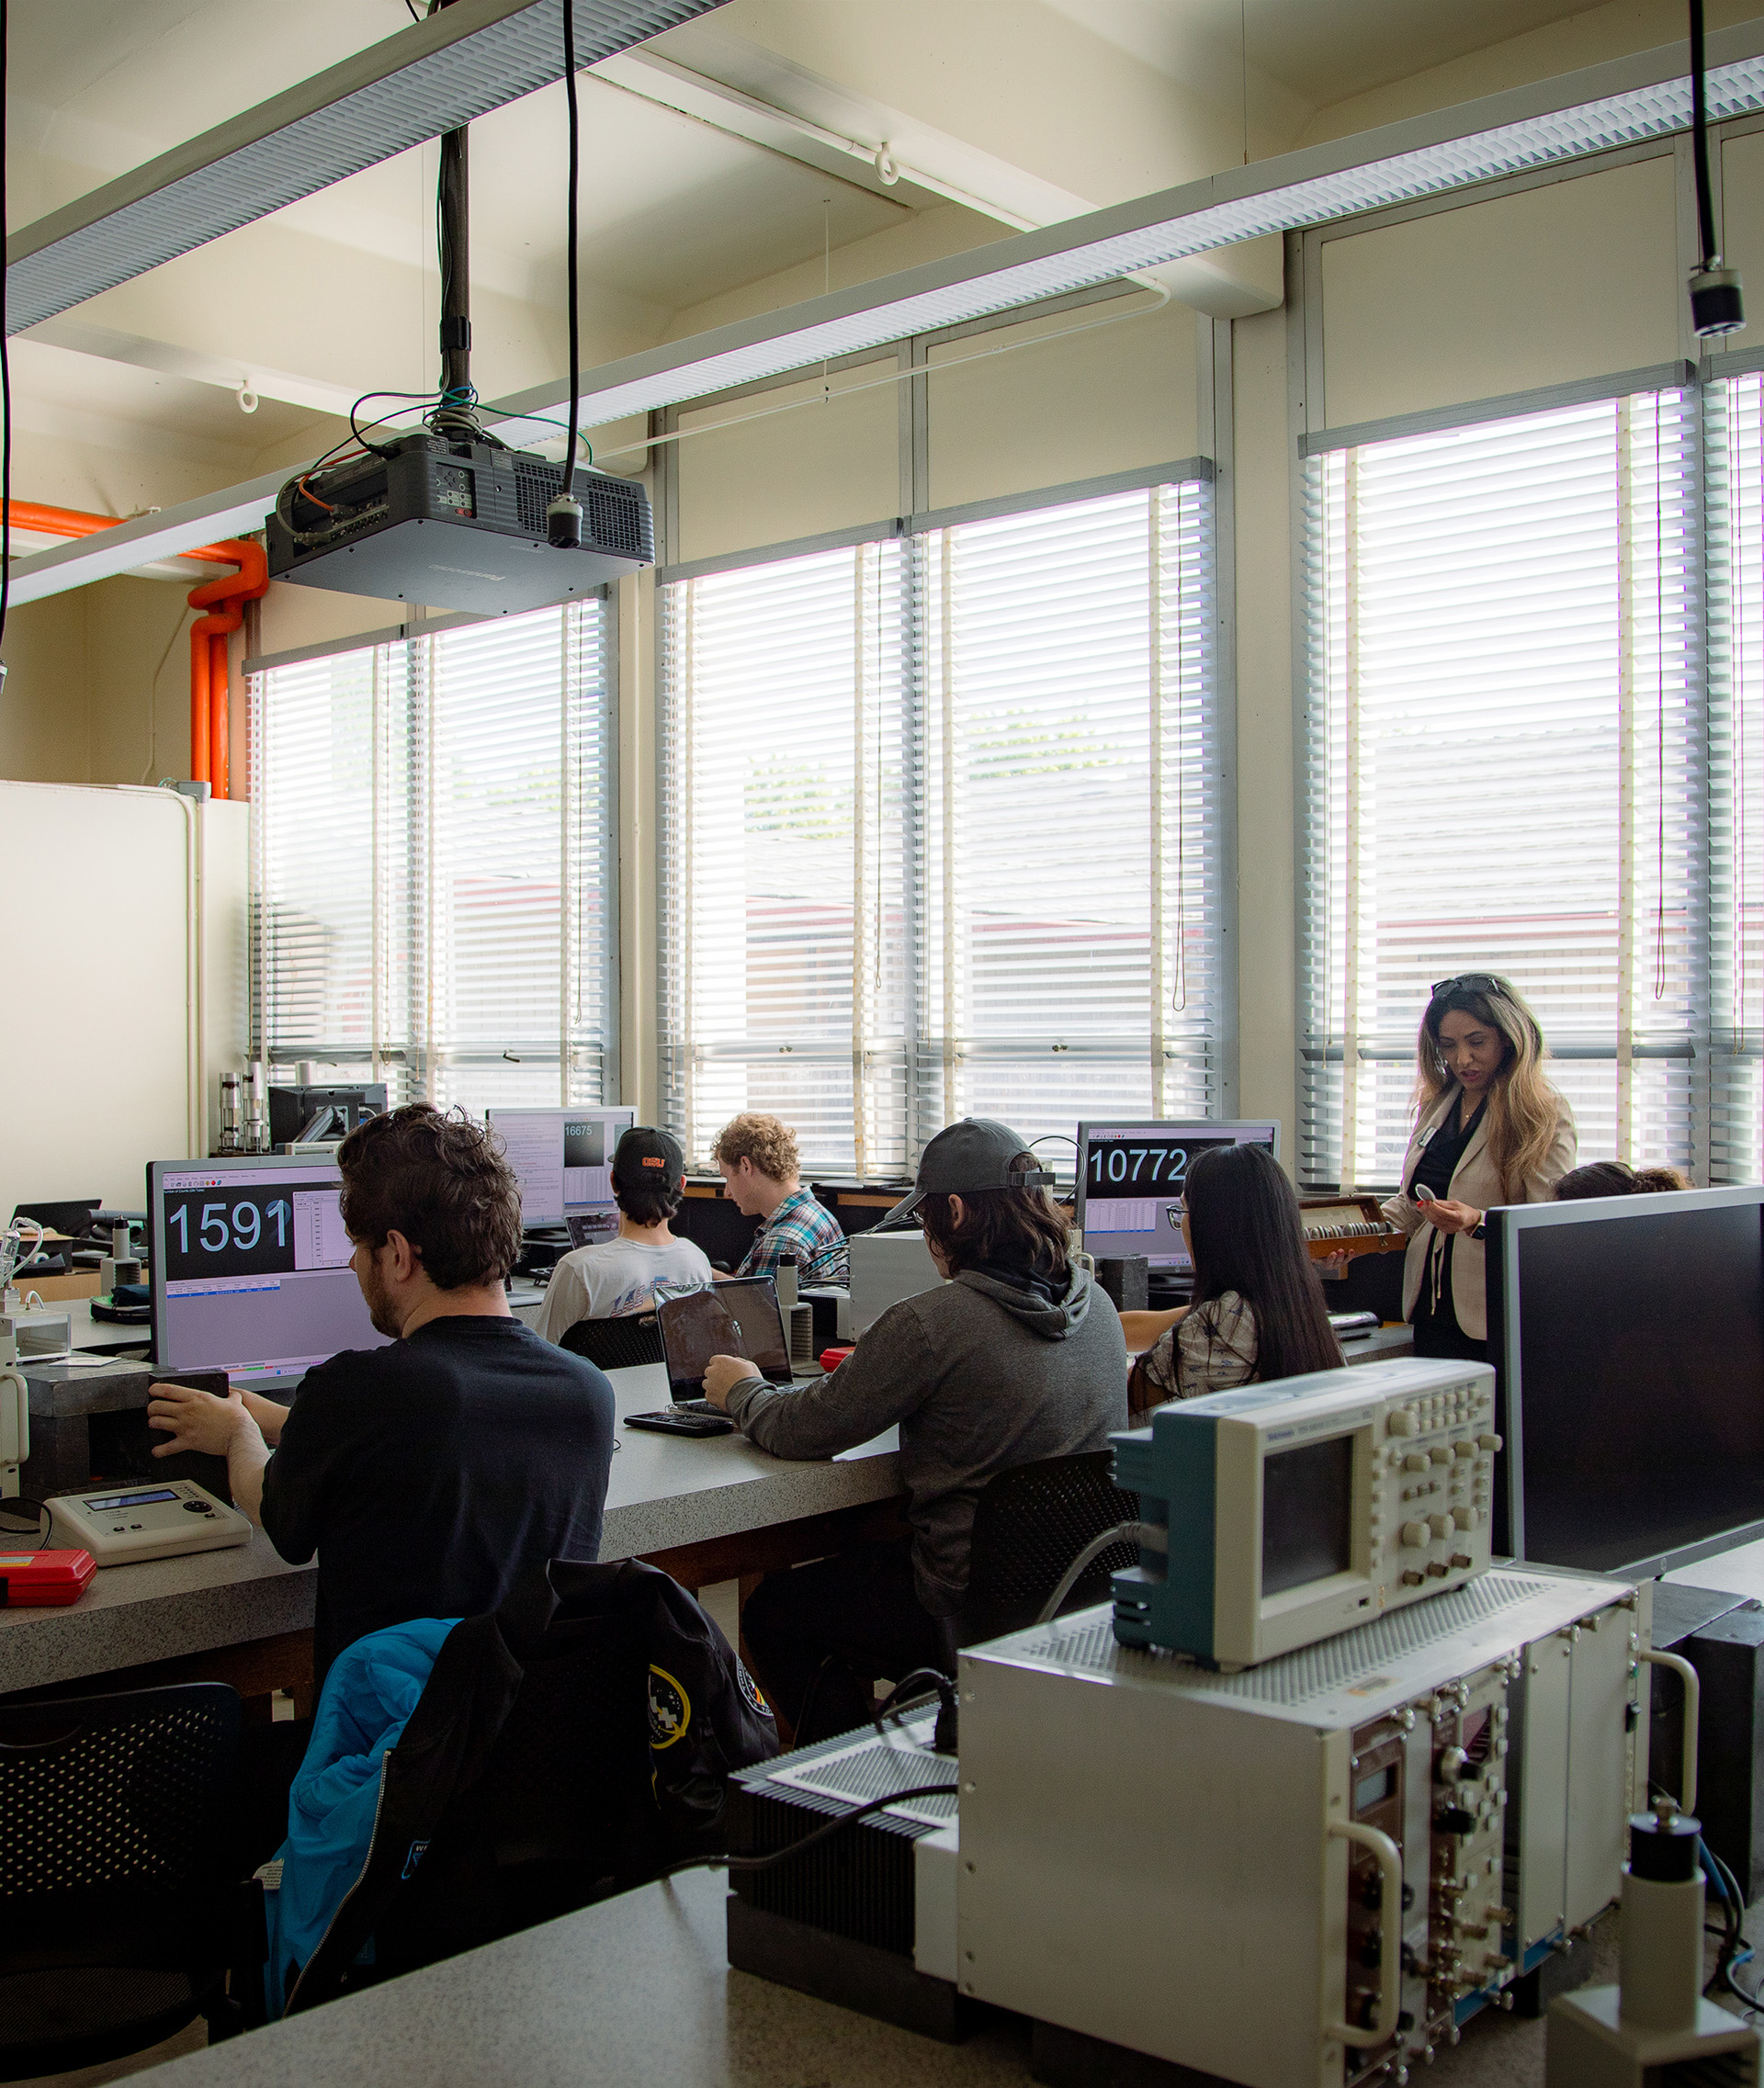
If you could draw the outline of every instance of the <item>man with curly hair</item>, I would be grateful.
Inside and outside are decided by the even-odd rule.
[[[292,1564],[319,1556],[314,1678],[351,1642],[390,1625],[494,1610],[522,1575],[555,1558],[596,1559],[614,1438],[615,1395],[598,1368],[547,1342],[511,1314],[503,1282],[522,1247],[519,1182],[484,1125],[420,1102],[368,1120],[341,1146],[341,1213],[354,1249],[350,1262],[385,1347],[341,1353],[306,1373],[291,1408],[237,1391],[227,1399],[168,1383],[154,1388],[148,1422],[170,1439],[155,1454],[192,1449],[227,1458],[232,1498]]]
[[[763,1224],[736,1273],[739,1277],[774,1273],[787,1256],[797,1258],[798,1284],[847,1287],[849,1277],[846,1239],[837,1220],[800,1182],[797,1134],[775,1115],[745,1112],[733,1118],[720,1132],[712,1152],[730,1199],[744,1216],[761,1218]]]

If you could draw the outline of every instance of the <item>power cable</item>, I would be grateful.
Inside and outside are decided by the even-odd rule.
[[[568,175],[566,203],[566,295],[570,391],[567,438],[560,495],[547,508],[548,541],[556,548],[578,548],[582,541],[582,510],[573,492],[580,410],[579,267],[579,210],[578,198],[580,129],[576,73],[575,0],[562,0],[564,82],[568,119]]]
[[[1708,144],[1704,0],[1688,0],[1693,159],[1701,262],[1689,283],[1693,330],[1701,338],[1717,338],[1739,330],[1745,326],[1742,287],[1738,272],[1725,267],[1716,240]]]

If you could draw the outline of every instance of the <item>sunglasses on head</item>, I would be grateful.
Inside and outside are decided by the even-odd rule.
[[[1464,989],[1475,991],[1505,993],[1508,989],[1500,979],[1493,975],[1470,973],[1434,982],[1430,988],[1430,998],[1436,999],[1451,989]]]

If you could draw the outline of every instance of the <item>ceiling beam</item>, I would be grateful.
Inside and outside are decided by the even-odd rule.
[[[1690,89],[1679,44],[1269,160],[675,342],[582,374],[578,386],[584,426],[684,402],[726,389],[1085,288],[1251,237],[1326,221],[1665,135],[1689,126]],[[10,599],[21,604],[260,524],[288,474],[281,471],[14,563]],[[1764,21],[1754,21],[1710,37],[1710,116],[1723,120],[1764,108]],[[564,379],[485,407],[485,421],[519,440],[523,414],[551,412],[570,395]]]
[[[6,323],[9,334],[40,323],[91,297],[562,77],[562,0],[456,0],[445,8],[22,228],[7,240]],[[579,63],[585,67],[722,5],[722,0],[573,0]]]
[[[94,325],[75,316],[62,316],[42,322],[24,338],[82,355],[223,389],[236,397],[244,392],[344,418],[362,395],[357,389],[112,328]]]

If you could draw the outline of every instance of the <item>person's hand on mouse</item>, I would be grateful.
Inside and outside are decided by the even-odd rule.
[[[721,1354],[710,1358],[704,1375],[704,1394],[707,1401],[720,1410],[727,1410],[728,1395],[734,1386],[747,1381],[759,1378],[762,1374],[750,1360]]]

